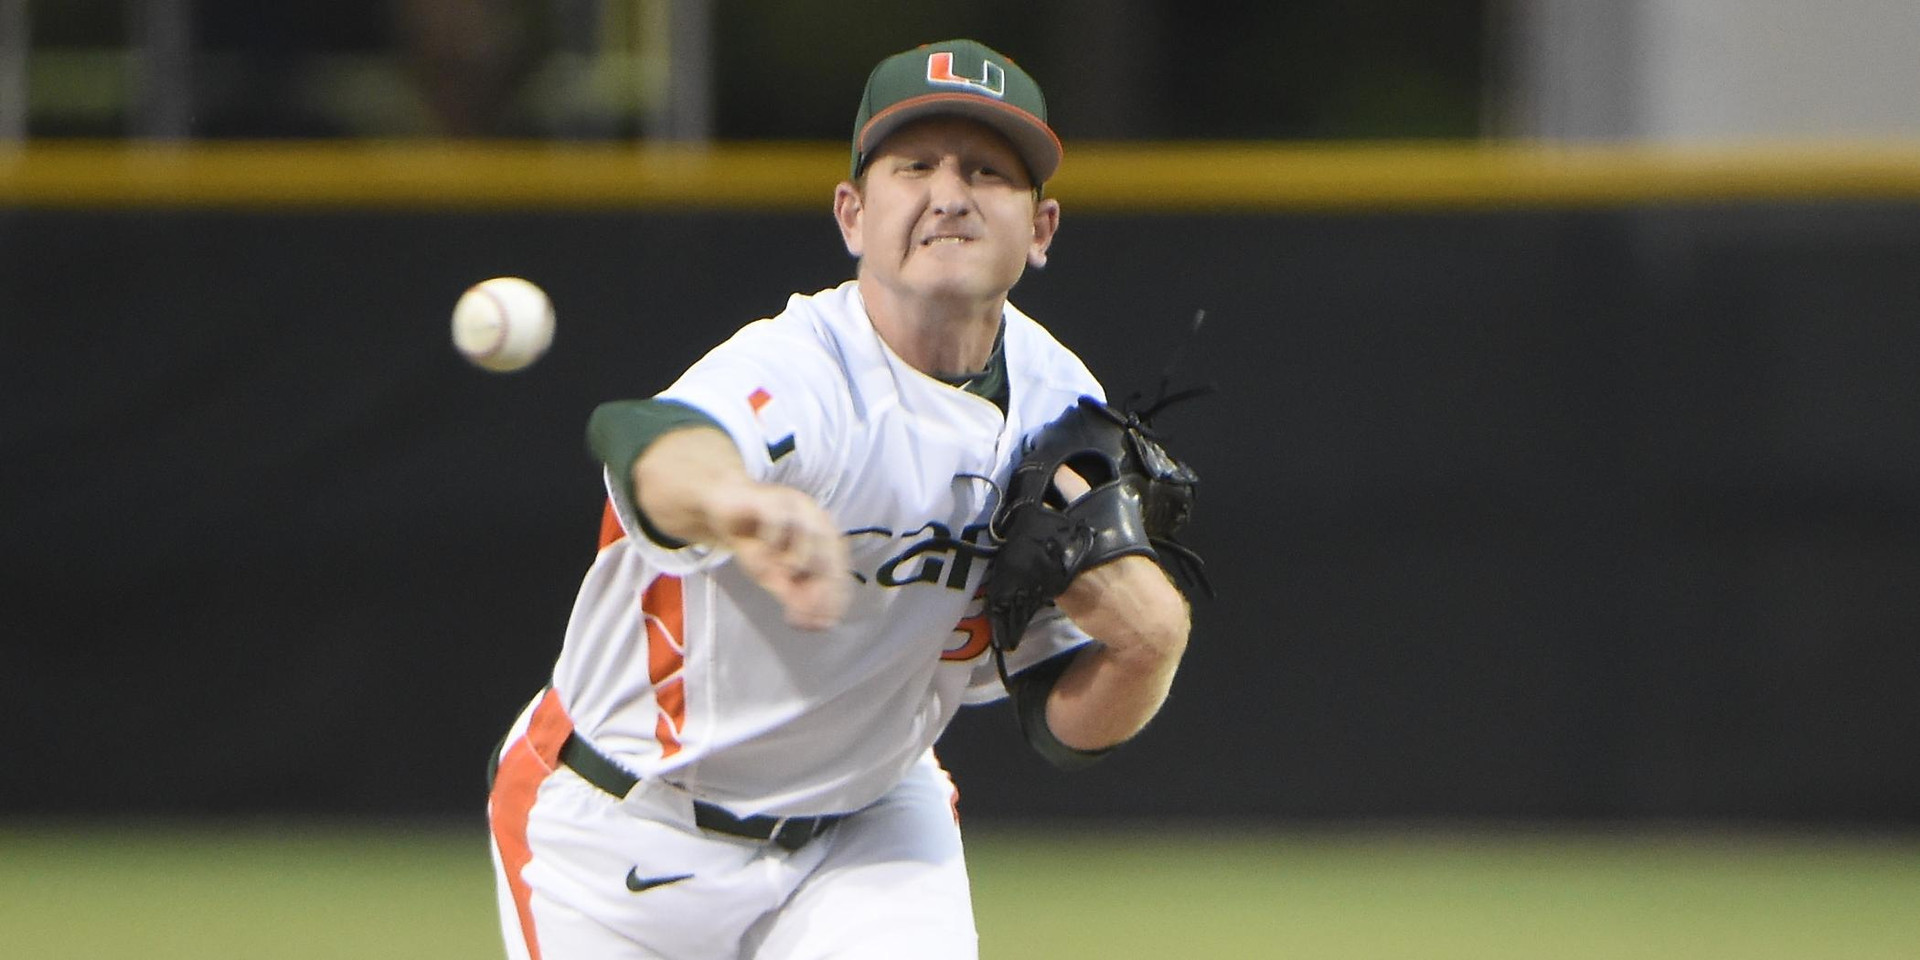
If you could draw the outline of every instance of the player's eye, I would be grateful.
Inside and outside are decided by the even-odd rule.
[[[1004,163],[981,163],[977,168],[975,177],[978,182],[999,186],[1019,183],[1020,179],[1015,169]]]

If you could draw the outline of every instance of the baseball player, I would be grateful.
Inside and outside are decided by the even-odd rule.
[[[549,684],[513,724],[497,756],[489,809],[506,952],[513,958],[970,958],[978,953],[953,785],[931,748],[960,707],[1013,695],[1030,743],[1057,764],[1084,764],[1137,733],[1161,707],[1188,638],[1187,602],[1152,558],[1126,555],[1083,571],[997,655],[983,609],[992,513],[1028,437],[1101,387],[1079,359],[1006,299],[1026,267],[1044,265],[1061,210],[1040,188],[1062,161],[1038,85],[1011,60],[976,42],[956,39],[888,57],[872,71],[857,113],[850,178],[833,191],[833,215],[858,266],[854,281],[789,300],[779,315],[747,324],[654,397],[602,404],[588,422],[589,444],[604,465],[608,502],[599,551],[584,577]],[[1061,474],[1066,496],[1086,491],[1082,477]]]

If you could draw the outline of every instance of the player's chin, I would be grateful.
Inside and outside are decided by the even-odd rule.
[[[934,269],[919,271],[912,285],[920,296],[930,300],[965,302],[1003,296],[1020,277],[1021,271],[1017,268],[1010,270],[1001,265],[968,269]]]

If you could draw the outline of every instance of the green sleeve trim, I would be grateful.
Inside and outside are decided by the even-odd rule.
[[[648,399],[611,401],[598,406],[589,417],[587,440],[592,454],[607,467],[617,485],[620,496],[632,509],[647,536],[670,549],[685,546],[685,542],[664,535],[651,525],[640,509],[632,487],[632,466],[646,449],[662,435],[679,429],[705,427],[725,432],[718,422],[702,411],[679,401]]]
[[[1089,751],[1071,747],[1061,742],[1052,732],[1046,721],[1046,705],[1052,690],[1078,653],[1085,648],[1081,647],[1053,657],[1010,677],[1009,681],[1020,725],[1030,745],[1044,758],[1058,768],[1071,771],[1086,768],[1112,752],[1115,746]]]

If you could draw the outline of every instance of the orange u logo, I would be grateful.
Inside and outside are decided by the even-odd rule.
[[[1005,72],[1003,67],[988,60],[982,60],[981,77],[977,80],[956,74],[953,69],[953,54],[949,52],[937,52],[929,56],[927,78],[930,83],[965,86],[997,98],[1005,96]]]

